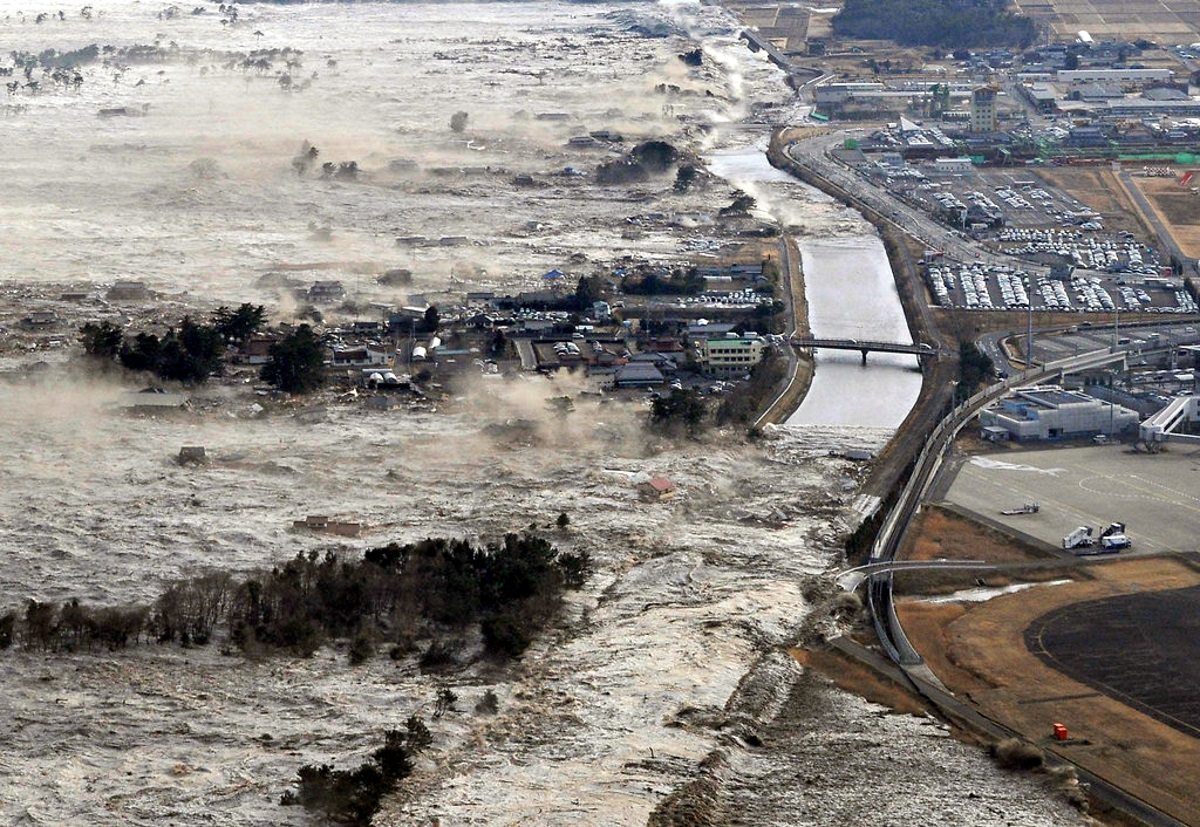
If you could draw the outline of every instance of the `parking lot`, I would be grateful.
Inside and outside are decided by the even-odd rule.
[[[1200,450],[1181,444],[1169,444],[1163,452],[1155,455],[1135,453],[1124,445],[1109,445],[1072,448],[1002,451],[968,457],[954,475],[944,500],[1013,531],[1061,549],[1062,538],[1077,526],[1091,526],[1095,532],[1113,522],[1124,522],[1134,545],[1122,555],[1169,551],[1200,551],[1200,491],[1195,483],[1200,477]],[[1008,516],[999,513],[1033,501],[1040,504],[1039,513]]]
[[[1107,234],[1097,232],[1100,225],[1085,221],[1079,228],[1061,227],[1050,229],[1007,227],[996,233],[995,238],[1000,244],[1001,251],[1009,255],[1024,257],[1055,264],[1064,264],[1085,269],[1154,277],[1161,276],[1161,266],[1156,252],[1147,246],[1138,243],[1131,233]]]
[[[1086,231],[1103,230],[1102,218],[1072,196],[1045,183],[1027,170],[976,169],[967,174],[929,179],[915,186],[912,196],[933,213],[970,209],[973,215],[998,217],[1004,227],[1027,229],[1068,229],[1083,226]]]
[[[1181,279],[1164,270],[1157,252],[1127,231],[1105,232],[1103,217],[1063,191],[1048,184],[1028,169],[978,169],[964,174],[925,180],[907,192],[940,221],[967,226],[982,242],[1013,259],[1010,265],[937,259],[928,264],[928,284],[938,304],[947,308],[977,310],[1034,310],[1105,313],[1115,312],[1197,313],[1197,302],[1184,288]]]
[[[1056,335],[1044,335],[1035,337],[1036,358],[1040,361],[1053,361],[1111,347],[1116,343],[1118,348],[1126,349],[1134,356],[1141,356],[1143,352],[1175,345],[1195,345],[1200,342],[1200,328],[1190,324],[1161,325],[1113,328],[1112,324],[1097,325],[1084,321],[1073,329]],[[1176,355],[1174,364],[1180,369],[1190,369],[1195,366],[1196,356],[1190,353]],[[1137,359],[1131,359],[1131,364],[1136,364]]]
[[[974,310],[1024,310],[1030,308],[1041,311],[1111,313],[1115,311],[1172,314],[1197,312],[1197,303],[1177,279],[1125,274],[1118,275],[1092,270],[1075,270],[1061,276],[1036,275],[1018,266],[952,262],[942,259],[927,264],[927,282],[936,301],[941,307]]]

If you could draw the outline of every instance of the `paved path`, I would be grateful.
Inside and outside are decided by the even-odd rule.
[[[1178,245],[1172,233],[1163,223],[1158,214],[1139,187],[1133,182],[1128,171],[1123,171],[1118,174],[1122,186],[1137,205],[1140,211],[1155,233],[1162,249],[1168,251],[1171,257],[1179,262],[1185,274],[1189,274],[1200,269],[1200,262],[1186,256]]]

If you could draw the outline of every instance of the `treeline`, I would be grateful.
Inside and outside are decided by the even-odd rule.
[[[265,323],[264,307],[244,303],[235,310],[227,307],[219,307],[206,322],[198,322],[187,316],[161,336],[143,331],[130,335],[121,327],[110,322],[88,323],[81,328],[81,342],[87,355],[104,362],[116,362],[126,369],[153,373],[160,379],[192,384],[203,383],[209,376],[221,372],[227,344],[242,344]]]
[[[23,613],[11,611],[0,617],[0,649],[19,643],[34,651],[73,651],[123,648],[142,640],[189,645],[207,645],[223,629],[228,645],[251,655],[281,651],[308,657],[331,638],[351,638],[351,659],[358,663],[370,657],[379,643],[392,643],[397,653],[411,650],[423,638],[434,639],[425,656],[432,661],[454,659],[444,639],[478,624],[488,654],[504,657],[519,656],[558,609],[564,589],[581,587],[590,567],[588,553],[559,553],[546,539],[530,534],[507,534],[502,542],[477,547],[468,541],[439,538],[401,545],[395,543],[368,551],[361,560],[346,560],[333,552],[300,554],[272,571],[238,580],[224,572],[174,582],[149,606],[119,608],[91,607],[74,600],[59,605],[30,600]]]
[[[669,394],[656,396],[653,400],[646,424],[652,431],[669,435],[695,437],[707,430],[711,422],[708,407],[703,398],[697,390],[690,388],[673,388]]]
[[[685,269],[676,269],[666,275],[653,272],[627,275],[622,278],[620,289],[625,295],[698,295],[706,289],[706,280],[695,267]]]
[[[849,38],[890,40],[904,46],[933,46],[953,49],[992,46],[1011,46],[1026,49],[1036,41],[1039,33],[1036,23],[1032,19],[1012,13],[1006,0],[846,0],[841,12],[833,16],[831,23],[836,35]]]

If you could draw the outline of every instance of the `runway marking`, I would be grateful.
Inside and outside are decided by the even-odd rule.
[[[981,456],[975,456],[970,459],[970,464],[988,470],[1005,470],[1034,472],[1051,476],[1056,476],[1067,470],[1063,468],[1054,468],[1046,469],[1031,465],[1010,463]]]
[[[1111,475],[1093,475],[1081,479],[1076,483],[1080,489],[1088,493],[1111,497],[1159,502],[1161,498],[1148,493],[1134,493],[1113,485],[1119,478]],[[1087,484],[1094,480],[1100,480],[1108,485],[1091,486]]]
[[[1042,506],[1041,515],[1023,515],[1019,517],[1007,517],[993,513],[988,506],[1000,500],[996,494],[990,496],[981,490],[978,497],[962,496],[965,492],[960,489],[960,497],[948,496],[948,500],[996,521],[1014,531],[1022,532],[1057,547],[1061,544],[1061,537],[1069,528],[1080,525],[1106,525],[1113,517],[1094,512],[1078,504],[1069,504],[1052,496],[1045,491],[1031,490],[1027,487],[1007,484],[1014,478],[1010,477],[1002,483],[996,479],[998,475],[985,473],[992,470],[1010,470],[1016,464],[1000,462],[994,465],[974,463],[981,471],[968,470],[969,463],[960,468],[960,474],[978,489],[990,489],[1007,498],[1039,501]],[[1158,497],[1151,492],[1132,494],[1109,490],[1095,490],[1086,488],[1081,480],[1077,483],[1080,489],[1099,496],[1149,501],[1200,512],[1200,508]],[[1136,552],[1154,552],[1171,550],[1166,544],[1140,534],[1135,538]],[[1093,468],[1081,467],[1081,471],[1088,474],[1085,480],[1105,477]],[[1060,522],[1066,526],[1061,533],[1054,531]],[[1050,516],[1052,524],[1047,526],[1046,517]],[[953,483],[947,494],[953,494]]]

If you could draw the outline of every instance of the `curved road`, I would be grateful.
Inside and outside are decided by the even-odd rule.
[[[795,163],[808,168],[879,214],[883,220],[932,248],[960,261],[1010,267],[1014,266],[1013,260],[982,249],[973,242],[929,217],[925,212],[910,206],[883,190],[874,182],[857,172],[851,171],[828,155],[828,149],[831,144],[841,144],[847,136],[843,131],[790,142],[785,148],[785,152]],[[1032,273],[1040,273],[1047,268],[1022,263],[1022,267]]]

